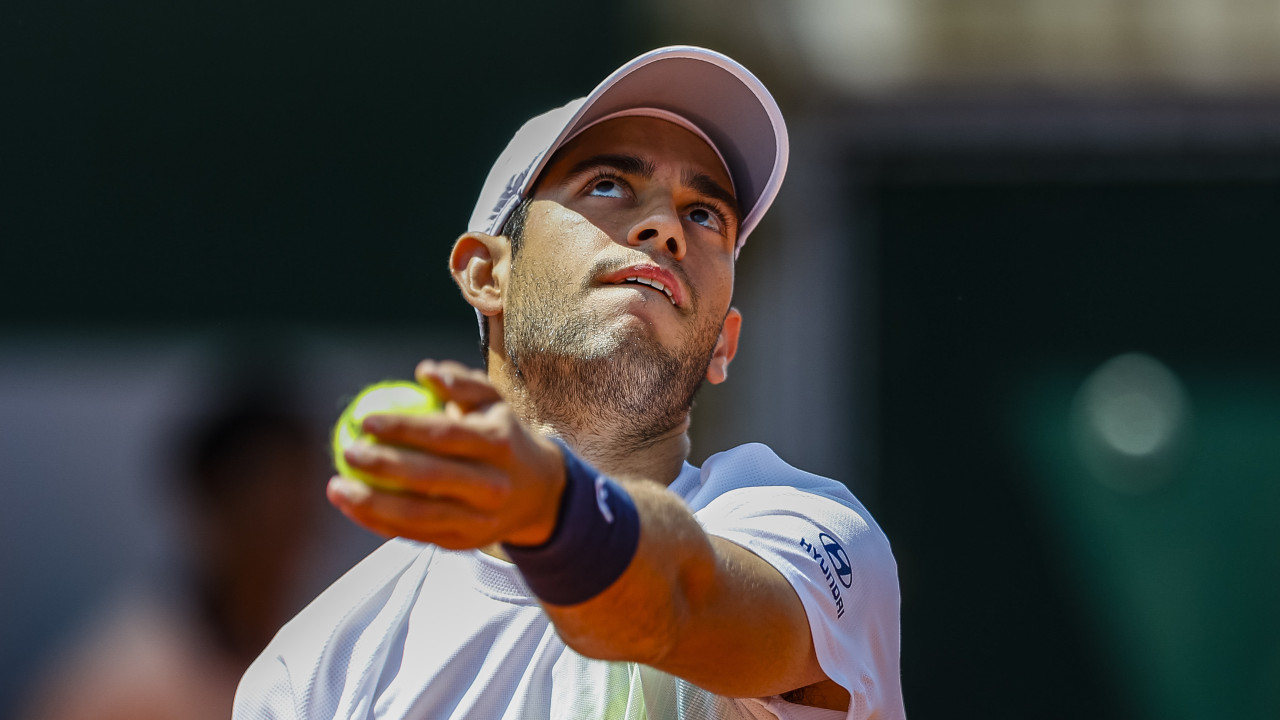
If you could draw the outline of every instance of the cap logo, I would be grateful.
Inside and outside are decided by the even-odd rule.
[[[494,226],[500,223],[505,223],[507,212],[511,204],[511,199],[521,193],[525,180],[534,165],[530,164],[525,169],[511,177],[503,190],[499,195],[496,203],[488,218],[491,230],[495,233],[500,232],[502,228]]]

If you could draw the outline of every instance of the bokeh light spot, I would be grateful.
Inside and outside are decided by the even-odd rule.
[[[1189,404],[1181,381],[1166,365],[1151,356],[1140,353],[1125,353],[1102,363],[1084,382],[1077,397],[1077,416],[1084,443],[1082,449],[1086,461],[1103,484],[1126,490],[1149,490],[1168,477],[1170,452],[1182,434],[1188,420]]]

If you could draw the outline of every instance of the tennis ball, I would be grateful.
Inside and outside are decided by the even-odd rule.
[[[373,437],[363,432],[362,423],[367,416],[378,413],[391,413],[417,415],[438,412],[443,408],[443,402],[432,390],[416,383],[405,381],[385,381],[368,386],[353,399],[340,416],[334,428],[332,440],[334,463],[339,474],[376,485],[377,479],[351,467],[344,458],[344,450],[349,447],[357,440],[376,441]]]

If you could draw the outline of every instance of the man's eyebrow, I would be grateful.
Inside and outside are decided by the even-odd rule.
[[[606,167],[625,175],[633,175],[651,179],[656,173],[656,164],[651,160],[634,155],[622,154],[599,154],[587,158],[575,164],[564,177],[571,178],[598,168]],[[682,173],[681,180],[682,184],[705,196],[721,202],[733,212],[735,216],[741,214],[734,194],[710,176],[704,173],[691,169],[685,169]]]
[[[607,167],[626,175],[635,175],[650,179],[656,174],[656,166],[652,161],[632,155],[618,154],[600,154],[584,159],[573,166],[565,177],[573,177],[593,169],[601,167]]]
[[[684,185],[703,195],[720,201],[733,211],[735,215],[741,214],[734,194],[708,175],[694,170],[686,169],[682,174],[681,180]]]

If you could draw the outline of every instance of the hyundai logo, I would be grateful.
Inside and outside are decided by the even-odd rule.
[[[847,588],[851,588],[852,582],[852,569],[845,551],[837,541],[824,533],[819,533],[819,539],[823,546],[842,585]]]

